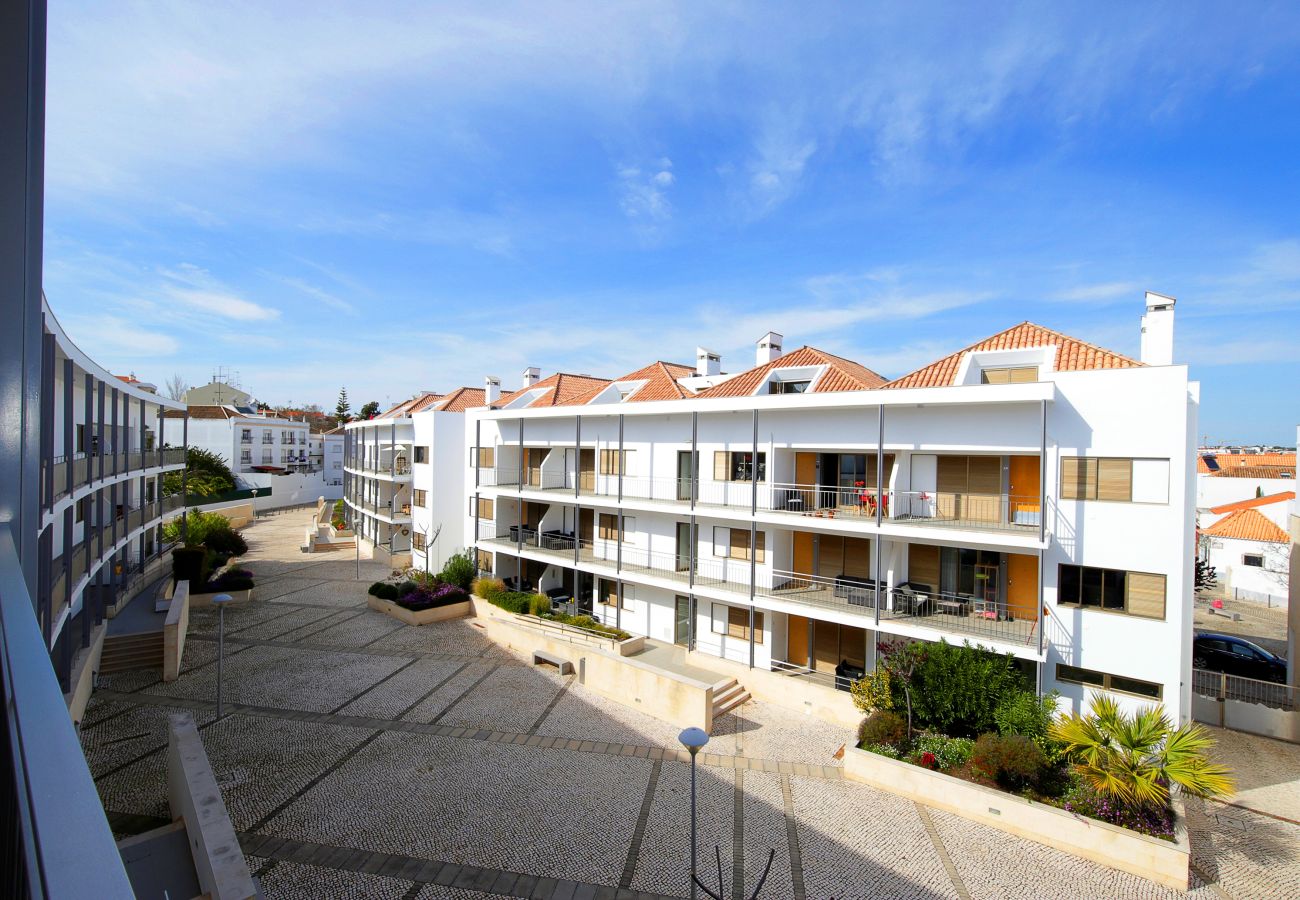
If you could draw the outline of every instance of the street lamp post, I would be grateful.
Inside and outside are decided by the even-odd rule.
[[[256,500],[258,492],[258,488],[255,487],[251,489],[251,494],[253,502],[253,519],[255,520],[257,516],[256,504]]]
[[[709,742],[709,736],[703,729],[696,727],[688,727],[680,733],[679,740],[689,752],[691,757],[691,818],[690,833],[691,851],[690,874],[690,897],[694,900],[697,896],[697,883],[696,879],[697,859],[696,759],[698,752]]]
[[[212,603],[218,607],[219,613],[219,632],[217,670],[217,719],[220,720],[223,716],[223,668],[224,646],[224,607],[233,599],[229,594],[221,593],[213,597]]]

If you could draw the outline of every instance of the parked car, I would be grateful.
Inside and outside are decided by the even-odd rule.
[[[1193,668],[1226,673],[1243,677],[1282,683],[1286,681],[1287,661],[1251,642],[1235,636],[1213,633],[1195,633],[1193,644]]]

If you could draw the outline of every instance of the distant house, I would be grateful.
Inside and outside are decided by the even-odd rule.
[[[214,381],[206,385],[189,389],[182,398],[183,402],[188,406],[224,406],[245,407],[249,406],[252,400],[251,395],[227,383],[219,381]]]

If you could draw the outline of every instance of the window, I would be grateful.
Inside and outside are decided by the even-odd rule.
[[[782,381],[774,380],[769,383],[769,394],[800,394],[806,392],[811,384],[811,380],[787,381]]]
[[[335,460],[332,464],[333,469],[337,470],[342,468],[342,461]]]
[[[252,433],[250,428],[243,428],[241,431],[241,443],[252,443]]]
[[[251,464],[252,458],[251,454],[251,450],[241,450],[241,464]]]
[[[1059,568],[1058,605],[1101,609],[1149,618],[1161,619],[1165,617],[1166,575],[1061,564]]]
[[[420,489],[415,489],[413,492],[413,501],[414,505],[422,507],[427,506],[427,491]]]
[[[615,580],[600,578],[598,588],[598,601],[603,604],[611,608],[618,608],[621,606],[617,583]]]
[[[428,462],[428,456],[429,448],[426,446],[420,446],[418,445],[414,447],[414,463],[419,464],[424,464]]]
[[[613,541],[618,540],[618,518],[616,514],[600,513],[598,523],[598,537],[602,540]]]
[[[1159,700],[1162,696],[1162,685],[1135,679],[1057,663],[1056,672],[1056,681],[1077,684]]]
[[[602,449],[600,453],[599,470],[601,475],[610,475],[629,474],[632,450],[614,450]]]
[[[1264,558],[1262,554],[1243,554],[1243,565],[1251,567],[1264,567]]]
[[[981,373],[981,384],[1001,384],[1032,383],[1038,381],[1038,368],[1034,366],[1022,366],[1020,367],[1004,367],[984,368]]]
[[[86,511],[88,506],[89,498],[82,498],[75,503],[75,521],[79,523],[84,521],[86,515]]]
[[[469,509],[470,515],[477,515],[480,519],[489,520],[494,520],[494,501],[489,498],[478,498],[476,504],[474,496],[469,499]]]
[[[1062,499],[1098,501],[1152,503],[1168,503],[1168,460],[1149,459],[1075,457],[1063,457],[1061,461],[1061,478],[1060,495]]]
[[[412,549],[422,551],[425,549],[425,536],[417,530],[412,533]]]
[[[491,553],[487,551],[479,549],[477,552],[477,562],[478,570],[482,573],[491,573],[493,570],[493,557]]]
[[[714,451],[714,481],[749,482],[754,478],[753,452],[746,452]],[[757,481],[766,481],[766,452],[758,452]]]
[[[477,466],[483,468],[494,468],[495,447],[479,447],[477,455]],[[471,454],[471,467],[475,467],[475,458]]]
[[[750,560],[750,533],[749,529],[714,526],[714,554],[719,557],[741,560]],[[765,532],[759,529],[756,533],[756,555],[755,562],[762,564],[765,560]]]
[[[749,623],[750,609],[746,607],[733,607],[715,603],[711,607],[712,633],[747,641],[750,637]],[[754,610],[754,643],[763,644],[764,612]]]

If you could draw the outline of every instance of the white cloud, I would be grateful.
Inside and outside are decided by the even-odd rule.
[[[190,264],[183,264],[173,269],[160,271],[164,281],[159,290],[162,300],[181,304],[193,311],[211,316],[245,322],[269,321],[279,318],[280,311],[245,299],[226,289],[205,270]]]
[[[321,288],[302,279],[294,277],[273,275],[273,277],[285,284],[298,290],[303,293],[336,310],[353,315],[357,314],[356,306]]]
[[[636,165],[624,165],[617,170],[620,195],[620,209],[636,225],[644,229],[651,230],[672,218],[672,208],[667,191],[675,182],[671,160],[663,157],[653,166],[647,169]]]
[[[180,350],[180,344],[173,336],[141,327],[139,322],[112,315],[70,316],[64,324],[70,336],[80,348],[92,347],[94,351],[86,350],[96,361],[115,371],[120,371],[124,366],[129,367],[134,359],[172,356]]]

